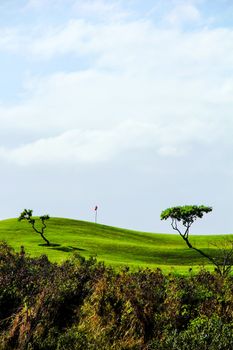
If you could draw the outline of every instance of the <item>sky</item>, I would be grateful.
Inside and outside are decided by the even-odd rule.
[[[0,0],[0,179],[1,195],[0,218],[17,217],[24,208],[33,209],[35,215],[48,214],[52,216],[94,221],[94,207],[98,204],[98,222],[103,224],[151,232],[172,232],[169,222],[160,221],[160,212],[167,207],[190,204],[213,206],[213,212],[194,224],[193,233],[233,233],[232,221],[233,179],[233,16],[233,4],[231,0],[17,0]]]

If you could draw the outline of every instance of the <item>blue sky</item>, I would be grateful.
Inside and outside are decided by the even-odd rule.
[[[232,117],[233,97],[233,44],[232,1],[209,1],[205,0],[171,1],[42,0],[8,1],[0,3],[0,135],[1,181],[3,202],[0,218],[14,217],[24,208],[32,208],[38,214],[46,212],[53,216],[64,216],[93,221],[93,208],[98,203],[100,221],[107,224],[149,231],[170,232],[170,227],[159,219],[160,212],[166,207],[185,204],[205,204],[214,206],[214,212],[194,228],[197,233],[232,233],[231,221],[233,186],[232,137],[233,121]]]

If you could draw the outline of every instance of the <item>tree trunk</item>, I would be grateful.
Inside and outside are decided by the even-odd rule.
[[[40,233],[41,236],[47,244],[49,246],[50,246],[50,242],[47,240],[43,234],[44,233]]]

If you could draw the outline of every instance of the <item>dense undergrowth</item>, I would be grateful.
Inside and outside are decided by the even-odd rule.
[[[147,269],[131,272],[126,268],[117,272],[94,259],[86,260],[77,255],[60,265],[50,262],[46,256],[32,258],[16,253],[3,242],[0,247],[0,350],[20,349],[27,350],[89,350],[135,350],[139,349],[148,350],[197,350],[228,350],[233,349],[233,277],[223,278],[213,273],[203,270],[196,274],[190,272],[190,276],[164,275],[160,269],[154,270]]]

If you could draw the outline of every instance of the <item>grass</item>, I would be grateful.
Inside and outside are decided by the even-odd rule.
[[[61,218],[51,218],[47,223],[48,227],[44,235],[55,245],[50,247],[42,245],[44,242],[39,234],[35,233],[27,222],[18,222],[17,219],[0,220],[0,240],[4,240],[17,251],[20,251],[20,246],[24,245],[26,253],[32,256],[38,256],[45,253],[51,261],[55,261],[59,263],[73,255],[74,251],[87,258],[93,256],[109,265],[118,268],[118,267],[127,265],[134,270],[140,268],[152,268],[161,267],[165,273],[173,271],[179,273],[187,273],[190,267],[195,271],[208,262],[197,253],[188,248],[180,237],[175,234],[164,234],[140,232],[87,222]],[[191,241],[196,244],[196,246],[214,254],[214,249],[210,243],[220,241],[225,237],[223,235],[205,236],[192,235]]]

